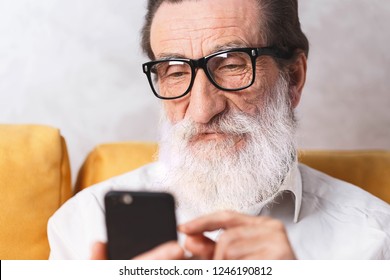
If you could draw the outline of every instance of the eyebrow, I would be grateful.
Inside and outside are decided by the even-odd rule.
[[[233,41],[226,44],[223,44],[215,46],[211,51],[210,54],[212,54],[220,51],[224,51],[236,48],[239,48],[248,47],[247,45],[242,42],[238,42]],[[183,54],[177,53],[161,53],[155,58],[158,60],[174,59],[176,58],[185,59],[189,57],[185,57]]]
[[[187,58],[183,55],[178,53],[160,53],[157,57],[156,55],[156,59],[161,60],[171,59],[180,58]]]
[[[238,42],[239,41],[235,42],[230,42],[226,44],[221,45],[217,45],[217,46],[213,48],[210,54],[221,51],[224,51],[236,48],[239,48],[248,47],[247,45],[242,42]]]

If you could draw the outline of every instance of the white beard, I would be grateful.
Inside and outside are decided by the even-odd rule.
[[[254,117],[241,112],[233,112],[228,110],[215,117],[206,125],[198,124],[189,119],[185,119],[177,124],[173,125],[165,118],[162,129],[162,138],[160,144],[159,161],[164,171],[162,178],[158,178],[158,182],[165,190],[174,194],[178,207],[189,215],[194,216],[205,214],[220,210],[233,210],[245,213],[249,211],[252,205],[268,200],[276,194],[288,172],[295,163],[296,150],[295,145],[295,121],[293,111],[290,104],[288,90],[288,83],[281,75],[275,87],[267,93],[268,99],[264,101],[264,110]],[[209,128],[230,136],[221,140],[195,141],[195,136]],[[236,146],[237,138],[243,139],[243,145]]]

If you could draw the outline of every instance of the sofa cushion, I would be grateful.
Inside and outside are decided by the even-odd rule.
[[[140,142],[117,142],[115,143],[108,143],[99,145],[89,154],[79,172],[78,175],[75,187],[76,192],[89,186],[125,172],[133,170],[152,161],[156,158],[156,154],[158,147],[156,143]]]
[[[386,150],[349,150],[335,151],[318,150],[316,151],[302,151],[300,155],[300,161],[331,176],[348,182],[358,186],[387,202],[390,203],[390,151]]]
[[[71,194],[71,182],[69,161],[65,141],[57,129],[45,126],[35,125],[0,125],[0,236],[0,259],[48,259],[49,251],[46,230],[48,219]]]

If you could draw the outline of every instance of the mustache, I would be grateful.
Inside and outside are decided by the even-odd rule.
[[[182,140],[190,140],[193,138],[202,134],[213,133],[227,134],[237,136],[249,134],[253,131],[253,122],[256,121],[256,117],[247,114],[242,112],[234,112],[230,111],[225,111],[212,118],[209,122],[204,124],[196,122],[189,118],[183,120],[172,127],[174,130]]]

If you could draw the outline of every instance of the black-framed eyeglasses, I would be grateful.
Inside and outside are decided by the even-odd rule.
[[[146,75],[153,92],[157,98],[168,100],[180,98],[186,95],[192,88],[198,67],[203,69],[210,82],[217,88],[224,91],[239,91],[248,88],[254,83],[256,70],[256,59],[260,56],[270,56],[283,59],[291,59],[293,52],[285,52],[273,47],[264,47],[262,48],[235,48],[214,53],[199,59],[173,58],[151,61],[143,64],[143,71]]]

